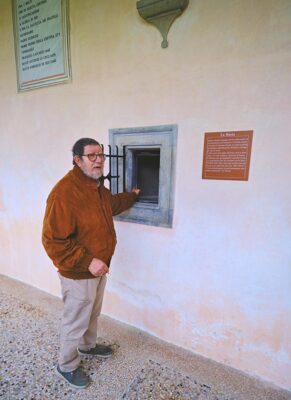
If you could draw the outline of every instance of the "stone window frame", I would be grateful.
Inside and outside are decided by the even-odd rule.
[[[173,223],[176,160],[177,138],[178,129],[177,125],[161,125],[157,126],[127,128],[109,129],[109,141],[112,149],[119,148],[119,153],[122,153],[125,147],[126,161],[125,184],[126,191],[132,189],[128,186],[131,182],[132,164],[134,150],[156,148],[160,149],[159,197],[159,204],[143,203],[136,202],[132,208],[113,218],[118,221],[124,221],[148,225],[171,228]],[[118,192],[123,191],[123,161],[118,158],[119,180]],[[115,176],[116,168],[117,159],[112,159],[112,171]],[[112,181],[112,193],[117,193],[116,179]]]

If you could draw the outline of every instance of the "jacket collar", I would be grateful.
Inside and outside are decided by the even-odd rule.
[[[71,171],[74,177],[80,182],[85,185],[95,189],[98,187],[102,185],[103,179],[98,180],[91,178],[84,174],[82,170],[81,170],[76,164]]]

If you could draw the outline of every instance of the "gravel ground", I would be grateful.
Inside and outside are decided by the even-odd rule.
[[[58,330],[61,307],[60,300],[21,283],[0,276],[0,400],[76,400],[80,399],[93,400],[251,400],[291,400],[290,392],[283,391],[239,373],[236,371],[160,341],[138,330],[103,317],[101,333],[106,339],[100,337],[98,341],[112,346],[115,354],[108,360],[99,360],[95,358],[84,357],[82,361],[83,367],[92,380],[91,384],[85,391],[72,388],[56,376],[55,369],[58,352]]]
[[[1,338],[0,397],[4,399],[32,399],[36,400],[55,399],[79,399],[84,398],[84,392],[71,388],[55,375],[55,363],[58,351],[58,321],[53,321],[48,314],[36,307],[25,303],[11,295],[0,294],[1,325]],[[128,400],[138,399],[143,400],[153,399],[180,400],[188,399],[211,400],[231,400],[223,396],[214,395],[210,387],[198,383],[172,369],[150,360],[141,370],[120,398]],[[83,367],[94,383],[86,391],[86,399],[95,399],[96,383],[98,379],[98,372],[105,361],[85,357],[82,361]]]
[[[125,400],[147,400],[151,399],[178,400],[183,400],[187,399],[192,400],[232,400],[230,397],[219,394],[215,394],[210,386],[204,384],[200,384],[186,375],[183,375],[177,371],[150,360],[146,366],[142,369],[140,374],[136,377],[122,397]]]

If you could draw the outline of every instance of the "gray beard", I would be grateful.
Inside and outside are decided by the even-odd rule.
[[[81,168],[82,172],[88,177],[97,181],[98,181],[97,184],[98,187],[100,184],[100,178],[102,177],[102,173],[101,175],[97,177],[97,176],[92,175],[84,169]]]

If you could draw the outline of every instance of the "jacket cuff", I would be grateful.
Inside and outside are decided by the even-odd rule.
[[[76,266],[78,270],[88,271],[88,268],[94,257],[90,254],[86,253],[82,258],[80,261]]]
[[[130,196],[131,198],[132,196],[133,200],[137,200],[135,199],[139,196],[134,192],[127,192]]]

